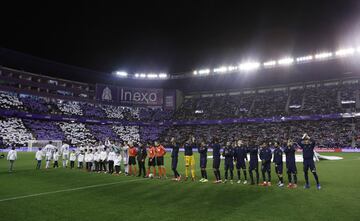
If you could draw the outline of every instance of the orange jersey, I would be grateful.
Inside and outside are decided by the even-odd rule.
[[[165,155],[166,153],[166,152],[165,148],[161,145],[160,145],[156,147],[156,155],[157,157],[161,157]]]
[[[135,157],[137,154],[137,148],[133,147],[129,148],[129,156],[131,157]]]
[[[154,158],[156,153],[155,147],[154,146],[150,146],[148,149],[149,155],[148,153],[149,157],[150,158]]]

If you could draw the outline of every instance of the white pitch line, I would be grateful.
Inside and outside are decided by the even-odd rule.
[[[69,192],[74,191],[87,189],[100,187],[112,185],[116,185],[116,184],[132,182],[136,181],[140,181],[143,179],[134,179],[132,180],[128,180],[116,182],[101,184],[92,185],[74,188],[59,190],[46,192],[33,194],[26,195],[13,197],[8,198],[0,199],[0,202],[10,201],[20,199],[28,198],[46,195],[60,193],[65,192]]]

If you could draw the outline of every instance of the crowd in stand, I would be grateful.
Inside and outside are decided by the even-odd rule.
[[[239,139],[256,141],[260,143],[264,142],[273,141],[283,142],[285,140],[300,136],[304,133],[311,133],[313,138],[317,143],[317,145],[327,147],[351,147],[354,135],[360,130],[358,128],[355,132],[352,127],[352,120],[332,120],[310,121],[298,121],[279,123],[265,123],[235,124],[213,125],[178,126],[174,126],[167,129],[162,135],[162,140],[166,140],[170,137],[175,137],[178,141],[186,142],[182,139],[193,136],[198,140],[203,140],[206,142],[210,142],[215,133],[219,137],[220,143],[225,144],[226,141]]]
[[[83,116],[95,119],[115,119],[127,121],[157,122],[167,120],[221,119],[230,118],[248,118],[336,113],[343,113],[356,108],[356,106],[343,106],[342,102],[354,103],[359,97],[358,84],[343,85],[317,86],[301,88],[274,90],[262,90],[228,94],[219,93],[210,96],[186,98],[180,108],[176,112],[165,111],[160,108],[126,107],[122,106],[98,104],[74,101],[66,101],[0,91],[0,109],[24,111],[31,113],[48,113],[75,116]],[[115,141],[124,140],[139,141],[154,140],[161,136],[164,140],[173,136],[180,139],[193,134],[197,137],[208,140],[214,134],[218,134],[222,139],[253,138],[261,140],[285,140],[292,136],[298,136],[305,132],[311,133],[318,144],[328,147],[339,147],[360,146],[359,125],[358,120],[343,120],[297,121],[278,123],[263,123],[192,126],[174,126],[170,127],[160,126],[137,126],[109,125],[44,121],[13,118],[3,118],[0,122],[1,137],[3,145],[25,145],[27,140],[33,139],[46,140],[70,140],[72,145],[94,143],[98,141],[104,141],[108,138]]]

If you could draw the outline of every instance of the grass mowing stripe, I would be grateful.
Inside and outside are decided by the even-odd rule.
[[[131,182],[145,180],[143,179],[131,179],[133,180],[128,180],[116,182],[101,184],[92,185],[80,187],[73,188],[60,190],[46,192],[40,193],[32,194],[21,196],[12,197],[8,198],[0,199],[0,202],[10,201],[20,199],[28,198],[33,197],[46,195],[60,193],[65,192],[69,192],[74,191],[87,189],[101,187],[119,184],[122,183],[127,183]]]

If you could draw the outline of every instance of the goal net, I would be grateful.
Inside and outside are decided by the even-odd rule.
[[[54,146],[60,150],[60,149],[62,145],[62,141],[60,140],[30,140],[28,143],[29,152],[30,151],[35,151],[39,148],[43,148],[51,141]]]

